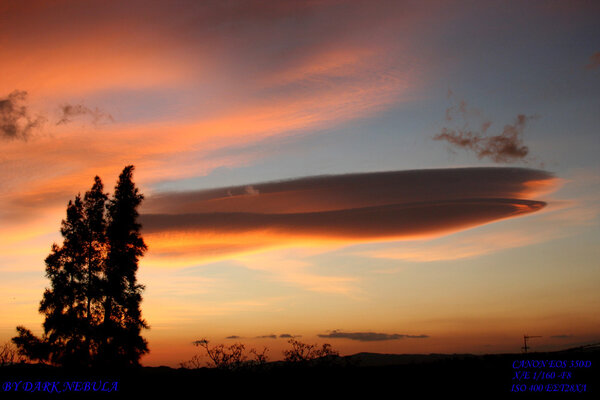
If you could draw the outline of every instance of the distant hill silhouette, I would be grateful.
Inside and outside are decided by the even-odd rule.
[[[356,365],[365,367],[370,366],[379,366],[398,365],[415,364],[436,362],[441,360],[469,358],[478,357],[471,354],[386,354],[376,353],[363,352],[348,356],[343,357]]]

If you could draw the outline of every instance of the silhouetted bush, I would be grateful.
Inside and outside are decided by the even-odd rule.
[[[229,346],[226,346],[222,344],[212,347],[209,346],[209,340],[202,339],[194,342],[195,346],[203,348],[206,352],[209,359],[207,366],[220,369],[229,370],[235,370],[245,368],[254,368],[266,365],[268,358],[266,354],[268,350],[266,347],[260,352],[253,348],[249,350],[245,355],[245,345],[240,343],[235,343]],[[196,355],[186,362],[180,363],[181,368],[190,368],[194,369],[203,367],[202,356]],[[253,355],[253,358],[249,358],[248,354]]]
[[[0,366],[6,366],[11,365],[16,363],[20,363],[25,361],[25,356],[19,355],[17,347],[13,343],[8,342],[0,346]]]
[[[331,345],[326,343],[320,348],[315,344],[310,345],[291,338],[288,342],[293,347],[289,350],[284,350],[283,353],[285,357],[284,361],[291,363],[301,364],[305,365],[310,364],[317,364],[319,365],[328,364],[339,357],[339,352],[333,349]]]
[[[245,345],[241,343],[235,343],[229,346],[221,344],[211,347],[208,340],[202,339],[192,343],[196,346],[203,348],[206,354],[196,354],[189,360],[179,364],[181,368],[192,369],[198,369],[204,367],[214,368],[224,370],[261,369],[268,365],[268,348],[264,347],[260,352],[253,348],[247,351]],[[341,358],[338,351],[333,349],[331,345],[327,343],[320,346],[316,344],[307,344],[291,338],[288,342],[292,348],[283,351],[284,358],[283,366],[333,366],[349,366],[349,363]],[[269,365],[269,370],[276,365],[282,366],[282,362],[277,362]]]

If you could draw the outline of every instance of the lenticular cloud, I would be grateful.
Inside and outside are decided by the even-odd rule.
[[[353,241],[413,238],[439,235],[537,211],[546,206],[545,202],[529,198],[538,194],[538,188],[547,189],[555,179],[552,174],[538,170],[518,168],[463,168],[381,172],[307,177],[291,180],[196,191],[165,193],[153,196],[147,200],[142,218],[144,234],[164,238],[172,234],[185,236],[187,244],[175,246],[186,251],[202,250],[211,253],[232,253],[275,243],[314,240],[348,240]],[[157,246],[165,252],[167,246]]]

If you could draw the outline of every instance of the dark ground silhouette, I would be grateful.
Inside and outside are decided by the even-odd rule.
[[[597,398],[600,388],[598,368],[600,349],[599,345],[556,352],[519,354],[473,355],[468,354],[392,355],[365,353],[337,358],[337,362],[322,364],[302,364],[278,361],[265,364],[261,367],[226,370],[216,368],[180,369],[165,367],[145,367],[120,370],[71,370],[63,368],[23,364],[0,368],[0,382],[13,381],[87,381],[118,382],[118,392],[78,392],[51,394],[56,398],[74,397],[79,398],[116,398],[125,397],[138,398],[152,394],[165,398],[206,398],[216,391],[221,398],[253,397],[282,398],[304,396],[311,398],[336,398],[363,393],[370,398],[418,398],[422,395],[450,396],[455,397],[473,395],[477,398],[580,398]],[[515,380],[515,372],[524,370],[513,368],[513,362],[524,360],[590,361],[591,366],[587,368],[554,368],[555,373],[569,371],[573,374],[568,380],[559,378],[524,382]],[[560,389],[561,385],[586,384],[586,393],[567,393],[558,391],[535,393],[528,390],[523,393],[511,392],[512,384],[556,385],[550,389]],[[10,395],[23,397],[50,396],[48,393],[20,393]]]

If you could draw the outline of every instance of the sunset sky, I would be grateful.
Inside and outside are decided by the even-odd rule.
[[[600,342],[600,3],[589,1],[355,1],[351,0],[261,1],[126,1],[0,1],[0,344],[9,341],[20,324],[41,335],[43,318],[37,311],[46,286],[44,261],[53,242],[62,243],[59,229],[69,200],[90,189],[97,174],[110,194],[124,165],[135,164],[134,180],[145,196],[140,219],[149,250],[140,263],[138,279],[145,287],[142,311],[151,328],[143,332],[151,350],[141,364],[177,366],[197,353],[193,340],[270,348],[269,359],[280,359],[288,336],[299,336],[306,343],[330,343],[344,355],[363,351],[387,353],[486,353],[519,352],[524,334],[543,336],[530,342],[535,350],[552,350]]]

